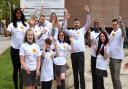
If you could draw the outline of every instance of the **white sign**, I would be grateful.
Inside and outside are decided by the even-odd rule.
[[[49,19],[49,14],[50,16],[51,12],[56,12],[57,15],[59,20],[62,20],[63,19],[64,11],[64,0],[20,0],[20,7],[23,8],[24,8],[24,13],[28,19],[32,13],[33,14],[39,16],[40,14],[41,13],[45,15],[46,15],[46,19]],[[43,9],[43,13],[42,11]]]

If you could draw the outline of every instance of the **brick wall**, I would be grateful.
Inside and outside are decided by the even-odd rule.
[[[69,11],[71,13],[71,17],[68,22],[69,26],[68,24],[69,27],[73,27],[72,23],[74,18],[79,18],[81,22],[82,26],[85,22],[86,17],[85,10],[83,8],[85,3],[86,3],[90,6],[92,17],[92,21],[95,17],[96,18],[100,19],[101,23],[107,26],[108,27],[112,26],[111,25],[111,20],[114,18],[118,17],[120,14],[124,19],[125,23],[125,27],[126,25],[128,28],[128,7],[127,3],[128,5],[128,0],[65,0],[65,4],[66,2],[65,6]]]

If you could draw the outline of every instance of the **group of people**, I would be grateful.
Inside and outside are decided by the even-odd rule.
[[[50,20],[49,21],[45,19],[45,15],[40,15],[39,19],[35,15],[31,16],[28,22],[25,22],[25,17],[21,9],[17,8],[14,11],[12,17],[12,23],[8,24],[7,30],[5,26],[4,33],[5,36],[10,36],[11,38],[11,50],[10,48],[11,57],[13,65],[13,80],[15,88],[16,89],[18,89],[18,78],[20,78],[20,89],[23,89],[23,85],[24,85],[26,89],[35,89],[36,85],[35,86],[36,81],[39,77],[42,89],[51,89],[52,85],[52,80],[56,80],[57,85],[57,89],[66,89],[65,85],[66,69],[66,64],[67,52],[71,52],[71,58],[74,80],[74,88],[77,89],[84,89],[86,88],[85,83],[84,70],[85,56],[84,58],[85,44],[84,37],[85,33],[89,31],[89,27],[91,23],[91,16],[89,10],[89,8],[86,4],[84,8],[86,10],[87,18],[85,25],[81,28],[80,20],[77,18],[74,19],[74,29],[67,30],[67,22],[69,17],[70,17],[69,13],[65,8],[64,15],[64,20],[61,22],[58,21],[57,17],[55,12],[52,12],[50,16]],[[90,32],[90,37],[89,42],[92,50],[91,51],[91,65],[92,79],[93,89],[104,89],[104,84],[103,77],[107,77],[107,71],[108,59],[110,59],[110,65],[109,63],[114,89],[122,89],[121,83],[120,80],[120,69],[122,60],[124,59],[123,46],[124,39],[126,35],[125,29],[122,21],[120,16],[120,18],[118,19],[113,19],[112,22],[113,31],[109,34],[104,30],[106,29],[100,29],[98,20],[96,18],[93,23],[94,27],[94,28],[92,32]],[[70,44],[67,43],[67,36],[69,36]],[[121,28],[119,26],[120,24]]]

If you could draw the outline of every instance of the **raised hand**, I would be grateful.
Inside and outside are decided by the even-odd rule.
[[[119,22],[122,22],[122,17],[120,16],[117,18]]]
[[[89,11],[89,6],[85,4],[84,8],[87,12],[88,14],[90,10]]]
[[[66,8],[64,10],[64,19],[69,19],[71,16]]]

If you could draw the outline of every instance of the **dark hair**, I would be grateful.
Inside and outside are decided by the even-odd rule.
[[[40,15],[39,19],[39,21],[41,17],[45,17],[45,15]]]
[[[116,22],[119,23],[118,19],[113,19],[112,22]]]
[[[63,43],[64,42],[66,42],[67,37],[65,32],[61,30],[60,32],[59,30],[58,37],[58,41],[61,42],[61,40],[59,38],[60,33],[63,33],[64,37]]]
[[[51,45],[52,44],[52,40],[50,38],[46,38],[45,41],[45,42],[47,45]]]
[[[27,37],[28,32],[31,31],[33,32],[33,43],[36,43],[35,37],[34,33],[30,27],[26,32],[24,38],[24,43],[27,42],[28,42]]]
[[[100,53],[101,53],[102,56],[104,56],[104,46],[106,46],[109,41],[109,39],[107,33],[105,31],[101,31],[98,37],[99,37],[98,43],[98,47],[96,53],[97,56],[99,52]],[[104,34],[105,38],[105,42],[103,43],[102,42],[100,38],[101,33],[102,34]],[[104,45],[101,49],[102,44],[105,44]]]
[[[28,26],[25,24],[25,17],[23,13],[20,8],[16,8],[13,12],[12,15],[12,19],[13,25],[16,29],[17,25],[17,22],[18,20],[16,16],[17,11],[20,11],[21,13],[21,19],[20,20],[24,26]]]
[[[81,21],[77,18],[75,18],[74,21]]]

